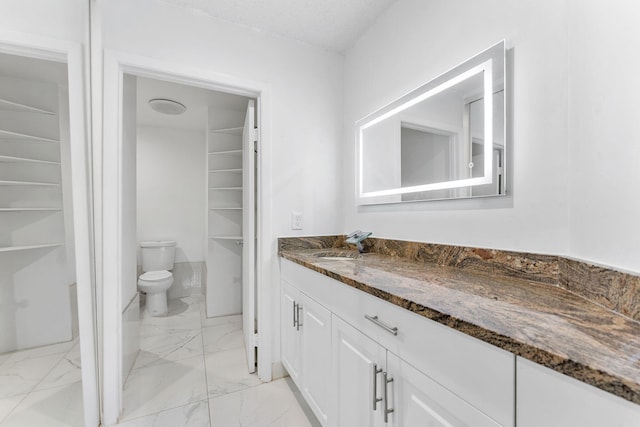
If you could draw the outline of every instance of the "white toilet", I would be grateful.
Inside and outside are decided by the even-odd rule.
[[[159,316],[166,315],[168,311],[167,304],[167,297],[166,292],[173,283],[173,274],[168,270],[172,270],[174,266],[175,250],[176,241],[149,241],[145,242],[140,242],[143,274],[139,277],[138,284],[138,290],[146,293],[146,312],[152,316]]]

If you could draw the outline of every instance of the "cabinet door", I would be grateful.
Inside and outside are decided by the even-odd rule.
[[[387,352],[387,377],[390,382],[386,386],[388,399],[383,404],[383,412],[385,407],[394,410],[388,415],[390,427],[499,427],[499,424],[402,360],[391,352]]]
[[[328,425],[330,396],[331,342],[331,315],[330,311],[303,293],[300,293],[300,301],[302,308],[300,315],[301,331],[300,342],[301,358],[301,369],[300,373],[301,385],[301,392],[320,421],[324,425]]]
[[[366,427],[383,426],[382,402],[377,400],[381,398],[381,383],[386,357],[385,350],[380,345],[351,326],[333,314],[332,321],[332,361],[333,387],[332,391],[333,399],[333,425],[337,427]]]
[[[299,379],[300,377],[300,333],[297,329],[296,324],[296,304],[300,304],[300,291],[285,281],[282,281],[281,298],[281,357],[283,365],[294,382],[300,387]]]
[[[518,357],[517,362],[517,426],[522,427],[536,427],[540,426],[551,427],[640,427],[640,406],[542,366]]]

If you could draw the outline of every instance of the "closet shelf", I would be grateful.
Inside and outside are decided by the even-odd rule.
[[[213,133],[221,133],[237,135],[241,135],[243,130],[243,127],[230,127],[232,128],[227,128],[211,129],[210,132]]]
[[[226,236],[219,235],[215,236],[209,236],[209,239],[228,240],[241,240],[242,238],[243,237],[238,235],[236,236]]]
[[[0,212],[13,212],[34,211],[62,211],[62,208],[57,208],[35,207],[15,207],[13,208],[0,208]]]
[[[52,243],[50,244],[30,245],[16,246],[0,247],[0,252],[8,252],[26,250],[45,248],[64,246],[64,244],[62,243]]]
[[[207,153],[210,155],[225,155],[229,156],[234,155],[240,155],[242,154],[242,150],[228,150],[224,151],[211,151]]]
[[[210,173],[242,173],[242,169],[241,168],[237,168],[235,169],[214,169],[207,171]]]
[[[5,111],[28,112],[33,113],[37,113],[49,115],[56,115],[56,112],[43,109],[29,105],[8,100],[4,98],[0,98],[0,110]]]
[[[21,133],[0,129],[0,138],[5,139],[13,139],[34,141],[56,143],[60,142],[59,140],[42,137]]]
[[[16,181],[0,180],[0,186],[14,186],[12,185],[19,186],[55,186],[59,187],[61,185],[57,183],[55,183],[35,182],[29,181]]]
[[[43,160],[21,157],[8,156],[4,155],[0,155],[0,162],[21,162],[38,163],[43,164],[60,165],[60,162]]]
[[[233,191],[242,191],[242,187],[209,187],[209,190],[216,190]]]

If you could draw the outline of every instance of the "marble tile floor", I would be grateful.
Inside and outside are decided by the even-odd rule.
[[[262,383],[255,374],[247,374],[241,315],[208,319],[205,315],[201,296],[192,296],[170,301],[169,316],[153,318],[143,312],[141,322],[140,351],[125,383],[123,416],[119,426],[134,427],[320,427],[319,423],[289,378]],[[0,427],[83,427],[82,393],[78,339],[69,342],[0,355]]]
[[[79,343],[77,338],[72,341],[4,354],[0,356],[0,427],[44,426],[55,427],[83,426],[82,394]]]
[[[142,312],[140,344],[140,351],[125,384],[123,401],[124,407],[122,419],[119,426],[134,427],[169,427],[182,426],[205,427],[316,427],[320,425],[289,379],[281,379],[263,384],[255,374],[248,374],[243,340],[241,315],[207,319],[204,312],[204,304],[201,296],[191,296],[170,301],[167,317],[151,317]]]

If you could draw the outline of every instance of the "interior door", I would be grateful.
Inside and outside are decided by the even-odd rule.
[[[254,100],[249,100],[242,134],[243,144],[243,220],[242,231],[243,243],[242,266],[242,304],[244,340],[248,367],[250,373],[256,372],[255,329],[255,276],[254,272],[255,258],[255,148],[255,107]]]

